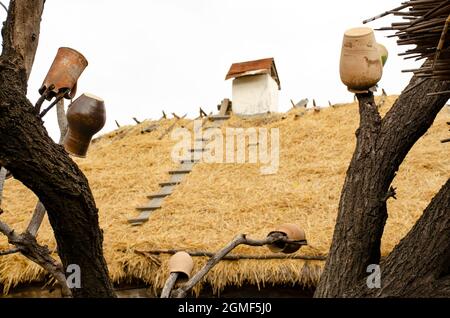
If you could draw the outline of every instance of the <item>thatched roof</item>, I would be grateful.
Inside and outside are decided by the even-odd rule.
[[[264,238],[277,224],[289,222],[297,223],[306,230],[309,246],[301,249],[296,255],[318,256],[326,254],[331,242],[340,194],[346,171],[355,146],[355,133],[359,120],[357,105],[353,103],[316,112],[308,111],[302,116],[295,116],[305,110],[296,109],[288,113],[261,118],[243,119],[232,117],[225,125],[233,127],[263,127],[280,129],[281,155],[279,172],[273,175],[262,175],[258,165],[198,164],[172,195],[165,200],[163,207],[152,215],[149,222],[139,227],[132,227],[126,220],[138,216],[135,207],[147,203],[146,196],[157,191],[159,183],[168,180],[167,172],[177,166],[170,158],[171,148],[176,142],[167,137],[160,141],[158,137],[174,120],[162,120],[158,130],[146,135],[140,131],[153,123],[147,122],[131,127],[124,127],[99,139],[92,145],[87,159],[77,161],[88,178],[100,212],[100,223],[104,231],[104,249],[111,276],[115,283],[140,279],[160,289],[168,275],[166,268],[169,255],[149,255],[135,252],[159,249],[175,249],[217,251],[241,232],[255,238]],[[417,143],[402,166],[394,182],[399,200],[389,200],[389,216],[382,244],[382,254],[388,254],[416,221],[429,201],[448,178],[449,156],[444,156],[440,140],[446,137],[448,113],[448,107],[438,115],[433,126],[422,140]],[[239,286],[246,283],[263,285],[281,284],[313,286],[317,283],[324,261],[291,260],[245,260],[221,262],[205,279],[217,292],[229,285]],[[31,215],[36,201],[34,195],[16,180],[8,180],[5,186],[2,219],[20,232],[24,230]],[[45,276],[41,268],[19,255],[0,256],[0,282],[6,291],[17,284],[43,280]],[[38,235],[38,241],[54,250],[55,244],[51,228],[46,220]],[[233,254],[270,255],[269,249],[240,247]],[[381,112],[386,113],[396,98],[389,96]],[[195,271],[208,259],[196,257]],[[0,237],[0,249],[8,248],[6,237]],[[193,123],[183,119],[179,124],[191,128]]]
[[[407,45],[408,49],[402,55],[409,59],[413,58],[417,60],[427,59],[427,62],[418,69],[414,70],[410,70],[420,77],[446,80],[450,80],[450,48],[449,43],[450,35],[448,28],[450,21],[450,3],[445,0],[428,0],[416,1],[415,0],[403,2],[401,6],[393,9],[363,22],[369,22],[385,16],[391,14],[399,17],[398,20],[392,23],[391,27],[385,27],[378,30],[384,30],[395,31],[395,35],[398,39],[398,45]]]

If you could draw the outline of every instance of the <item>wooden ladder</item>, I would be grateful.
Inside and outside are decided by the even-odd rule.
[[[190,174],[196,164],[201,161],[195,160],[195,156],[191,156],[191,159],[182,160],[178,168],[174,170],[169,171],[170,178],[168,182],[160,183],[160,190],[156,193],[146,196],[150,200],[146,205],[137,207],[136,210],[141,212],[137,218],[129,219],[128,222],[133,226],[139,226],[147,222],[152,214],[161,208],[165,198],[169,196],[174,192],[176,188],[188,174]],[[204,129],[219,128],[231,117],[225,114],[229,104],[229,100],[225,100],[222,104],[220,114],[213,116],[209,116],[208,119],[212,123]],[[203,146],[199,149],[195,149],[195,147],[190,150],[193,155],[195,152],[202,153],[207,150]],[[202,139],[200,140],[196,140],[196,144],[200,142],[204,145],[210,141],[208,140]],[[225,111],[221,110],[225,109]]]

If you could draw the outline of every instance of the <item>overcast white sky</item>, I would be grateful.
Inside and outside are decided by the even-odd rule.
[[[216,111],[217,104],[224,98],[231,97],[231,82],[223,80],[232,63],[269,57],[275,58],[282,86],[280,94],[280,111],[289,110],[291,98],[297,101],[303,98],[316,99],[319,104],[325,106],[330,99],[333,103],[349,101],[353,98],[339,79],[339,61],[343,32],[348,28],[360,26],[363,20],[400,5],[400,0],[346,0],[342,1],[256,0],[136,0],[121,1],[112,0],[46,0],[41,29],[40,43],[29,85],[29,98],[34,103],[38,97],[38,90],[59,47],[64,46],[72,47],[85,55],[90,63],[78,82],[78,95],[87,92],[100,96],[105,100],[107,111],[107,123],[102,133],[115,129],[114,119],[123,125],[133,123],[132,117],[159,119],[163,108],[167,113],[174,112],[181,115],[188,113],[191,118],[196,116],[201,105],[207,112]],[[385,88],[389,94],[400,93],[412,75],[400,73],[402,69],[412,68],[415,64],[402,59],[396,54],[405,49],[396,47],[395,39],[386,39],[387,33],[377,32],[377,40],[387,46],[391,54],[380,87]],[[46,116],[46,126],[54,140],[58,137],[56,115],[53,111]],[[389,25],[392,19],[386,18],[369,25],[374,28]],[[0,16],[2,20],[7,16],[2,9]]]

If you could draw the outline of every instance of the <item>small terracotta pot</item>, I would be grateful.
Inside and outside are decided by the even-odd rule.
[[[80,76],[89,63],[84,56],[76,50],[66,47],[58,48],[57,54],[43,83],[38,92],[42,95],[51,85],[55,85],[47,97],[48,101],[64,90],[71,89],[65,96],[65,98],[70,99],[74,97],[76,93],[77,83]]]
[[[192,258],[188,253],[184,252],[178,252],[171,257],[168,264],[170,273],[178,273],[179,275],[178,279],[177,281],[181,282],[189,280],[194,266],[194,263]]]
[[[83,158],[86,156],[92,137],[104,127],[106,120],[106,114],[104,102],[102,99],[93,95],[85,93],[78,98],[70,105],[67,113],[68,131],[64,140],[64,146],[67,152],[72,155]]]
[[[369,88],[375,86],[381,79],[383,72],[383,68],[373,30],[369,28],[354,28],[345,32],[341,53],[340,66],[340,76],[342,81],[348,88],[351,92],[358,93],[367,92]]]
[[[289,240],[300,241],[305,241],[301,243],[303,244],[297,243],[289,243],[279,242],[272,244],[268,246],[271,251],[275,253],[279,253],[281,252],[286,254],[290,254],[294,253],[300,249],[302,245],[306,245],[306,236],[305,231],[295,224],[285,224],[280,226],[276,230],[269,233],[268,236],[278,233],[285,235]]]
[[[389,53],[387,49],[383,44],[377,43],[377,49],[381,58],[382,63],[383,67],[384,67],[388,59],[389,55]]]

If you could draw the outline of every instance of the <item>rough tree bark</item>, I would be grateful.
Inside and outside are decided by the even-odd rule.
[[[360,126],[356,133],[357,139],[356,149],[349,167],[340,200],[338,216],[330,252],[315,297],[385,297],[390,296],[405,297],[439,295],[450,295],[449,289],[438,292],[434,287],[447,279],[449,272],[450,247],[449,226],[450,219],[448,182],[432,202],[416,225],[381,266],[383,287],[381,290],[369,290],[366,284],[368,266],[372,264],[380,264],[380,244],[388,214],[385,202],[396,193],[391,185],[400,165],[417,140],[425,134],[448,99],[450,95],[426,96],[430,92],[450,90],[450,83],[433,80],[426,81],[414,89],[409,89],[418,83],[418,78],[413,77],[407,88],[383,119],[379,114],[372,94],[359,94]],[[428,285],[425,290],[419,290],[417,286]]]
[[[61,146],[51,140],[33,106],[26,98],[27,83],[38,42],[40,21],[44,3],[44,0],[11,0],[9,8],[8,17],[3,29],[3,50],[0,60],[0,165],[6,168],[19,180],[36,194],[47,210],[58,246],[59,255],[65,268],[72,263],[81,267],[81,288],[72,290],[74,297],[114,297],[113,287],[110,281],[102,250],[103,236],[98,224],[98,212],[87,179]]]
[[[27,232],[31,234],[32,236],[36,237],[38,231],[42,223],[46,213],[46,210],[43,204],[39,201],[38,201],[35,208],[32,218],[27,228]],[[60,131],[60,135],[59,144],[62,145],[66,134],[68,129],[68,125],[65,110],[64,101],[63,99],[58,102],[56,107],[58,124]],[[1,185],[1,178],[0,183]]]

